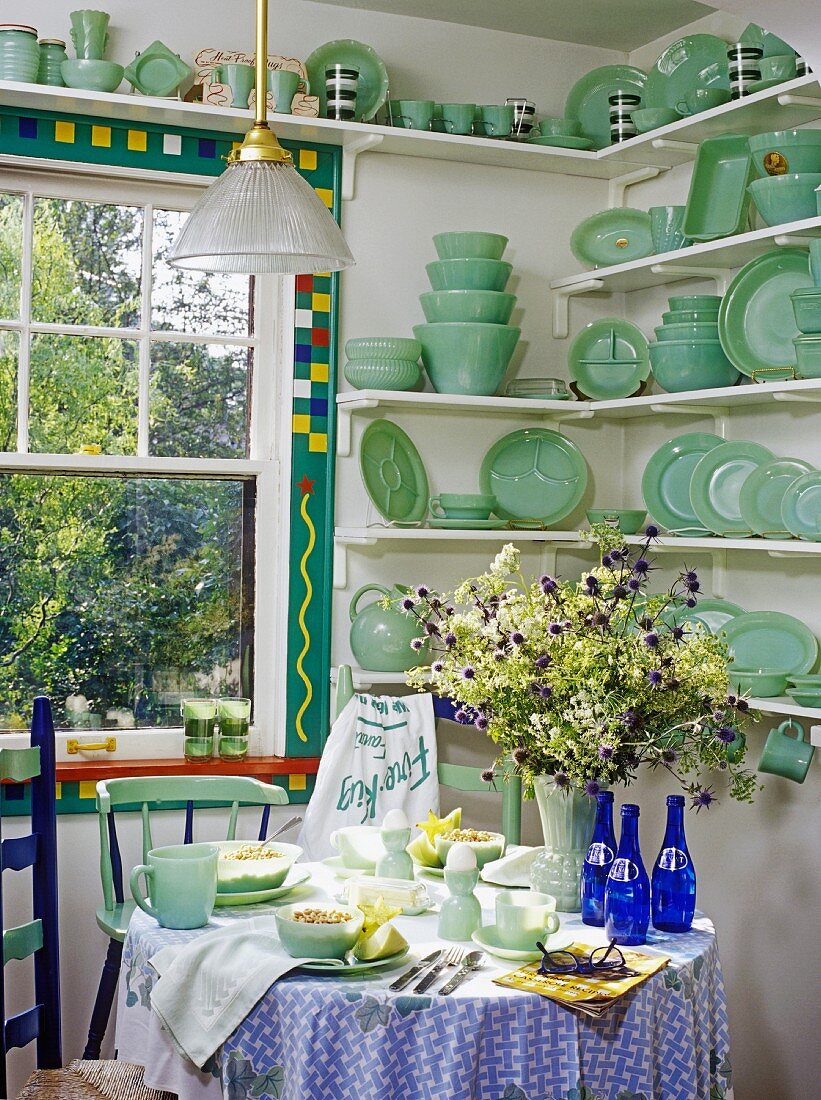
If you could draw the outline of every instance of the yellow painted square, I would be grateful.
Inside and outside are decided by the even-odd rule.
[[[147,149],[147,133],[144,131],[128,130],[127,139],[127,150],[145,152]]]
[[[69,121],[59,120],[55,122],[55,141],[65,143],[71,144],[75,142],[75,123]]]
[[[96,781],[80,781],[79,786],[79,797],[82,799],[96,799]]]
[[[55,799],[60,800],[62,796],[62,783],[58,782],[55,785]]]
[[[323,453],[327,452],[327,433],[315,433],[311,432],[309,435],[308,448],[309,452]]]
[[[294,414],[292,418],[292,432],[295,434],[309,434],[311,426],[310,415],[304,414]]]
[[[106,126],[92,125],[92,139],[91,137],[92,146],[111,148],[111,128]]]
[[[289,790],[300,791],[306,790],[306,774],[295,774],[288,777],[288,784]]]
[[[329,312],[331,305],[331,299],[329,294],[321,293],[312,293],[312,310],[318,312]]]
[[[315,150],[306,150],[302,149],[299,155],[299,168],[303,170],[310,171],[316,170],[317,166],[317,154]]]
[[[324,364],[315,363],[311,364],[310,373],[310,381],[318,383],[327,383],[329,380],[329,364]]]
[[[321,188],[316,188],[316,193],[328,208],[332,208],[333,204],[333,192],[331,189]]]

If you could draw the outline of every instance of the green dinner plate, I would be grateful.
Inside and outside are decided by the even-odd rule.
[[[764,57],[785,55],[796,53],[795,49],[776,35],[759,25],[750,23],[741,34],[738,41],[744,45],[754,46],[762,49]]]
[[[538,950],[522,950],[506,947],[500,942],[497,925],[491,924],[479,928],[473,933],[471,938],[475,944],[489,953],[504,960],[523,963],[541,960],[543,954]],[[563,950],[575,942],[575,937],[569,932],[565,932],[560,929],[548,938],[547,947],[551,950]]]
[[[507,527],[507,521],[502,519],[487,519],[481,520],[455,519],[439,517],[431,517],[428,522],[429,527],[436,529],[495,530]]]
[[[592,149],[594,142],[589,138],[570,135],[536,135],[527,139],[527,144],[551,147],[555,147],[586,151]]]
[[[675,625],[687,623],[703,625],[710,634],[717,634],[725,629],[726,624],[738,616],[746,613],[744,608],[727,600],[710,598],[699,600],[696,608],[676,608],[663,616],[665,620]]]
[[[760,466],[771,461],[775,457],[769,449],[751,441],[731,441],[713,448],[699,460],[693,471],[690,483],[690,499],[697,518],[708,530],[720,536],[741,538],[750,536],[752,531],[742,518],[739,501],[741,488],[748,477]]]
[[[729,651],[740,668],[772,668],[788,674],[793,673],[802,674],[808,672],[816,662],[818,651],[818,641],[805,624],[792,616],[780,612],[760,611],[741,615],[726,624],[725,629]]]
[[[359,453],[360,471],[368,494],[375,507],[386,520],[408,523],[422,520],[427,512],[429,495],[428,480],[424,465],[414,444],[403,430],[388,420],[380,419],[369,424],[362,436]]]
[[[363,973],[367,971],[382,967],[389,967],[397,964],[407,957],[411,948],[407,947],[384,958],[365,961],[344,962],[342,966],[336,960],[319,960],[303,963],[299,970],[332,975],[343,979]]]
[[[707,535],[711,532],[701,525],[692,507],[690,496],[690,481],[696,465],[705,454],[724,441],[716,435],[705,433],[688,433],[668,441],[653,454],[647,464],[642,479],[642,494],[649,513],[658,524],[671,533],[690,537]]]
[[[517,521],[526,520],[538,522],[547,526],[558,522],[570,514],[582,499],[588,481],[588,469],[583,455],[575,444],[557,432],[549,429],[529,428],[512,432],[496,442],[484,458],[480,472],[480,487],[482,493],[495,495],[497,502],[494,511],[500,518]]]
[[[571,252],[578,261],[593,268],[613,265],[651,256],[654,252],[650,215],[645,211],[628,208],[615,208],[597,212],[577,225],[571,236],[570,243]]]
[[[767,380],[768,373],[796,367],[797,363],[793,339],[799,335],[790,297],[793,291],[813,285],[807,250],[799,248],[785,247],[770,251],[746,264],[735,276],[721,302],[718,321],[720,341],[726,355],[738,370],[749,377],[760,376],[758,380]]]
[[[634,66],[624,65],[608,65],[594,69],[583,76],[571,89],[565,102],[564,117],[577,120],[580,124],[582,135],[592,140],[595,149],[611,145],[610,133],[609,96],[619,91],[633,93],[643,96],[647,74]]]
[[[217,893],[215,907],[241,906],[261,903],[273,900],[286,895],[310,878],[310,870],[295,865],[289,872],[285,880],[279,887],[265,890],[230,893]]]
[[[641,330],[631,323],[621,318],[602,318],[587,325],[573,340],[568,353],[568,367],[571,379],[586,397],[596,400],[618,399],[630,396],[649,375],[650,369],[648,342]]]
[[[648,74],[642,104],[644,108],[670,108],[678,110],[680,114],[690,114],[683,102],[687,93],[695,88],[720,87],[730,89],[727,53],[728,43],[714,35],[697,34],[679,39],[664,50]]]
[[[338,64],[357,69],[359,73],[355,117],[357,121],[370,120],[385,103],[388,95],[389,79],[384,62],[370,46],[354,40],[338,40],[323,44],[311,53],[305,63],[312,94],[320,97],[320,115],[325,117],[327,109],[325,71],[327,66]]]
[[[752,472],[742,486],[739,497],[740,513],[744,522],[756,535],[767,538],[786,538],[790,533],[782,516],[782,505],[788,487],[803,475],[813,471],[812,464],[791,458],[782,458],[764,464]]]
[[[783,497],[781,514],[784,525],[790,533],[799,538],[816,542],[821,541],[821,472],[811,471],[799,477],[788,486]]]

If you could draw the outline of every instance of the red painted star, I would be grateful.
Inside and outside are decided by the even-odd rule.
[[[306,473],[300,482],[295,483],[300,491],[302,496],[313,494],[315,482],[316,479],[312,480],[307,477]]]

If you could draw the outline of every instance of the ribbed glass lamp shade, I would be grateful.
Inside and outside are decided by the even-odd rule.
[[[239,161],[229,165],[198,201],[171,250],[168,262],[179,268],[214,272],[260,274],[305,274],[334,271],[351,266],[355,262],[336,221],[316,193],[291,164],[262,161]]]

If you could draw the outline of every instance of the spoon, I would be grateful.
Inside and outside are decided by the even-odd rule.
[[[297,815],[291,818],[277,829],[261,843],[261,848],[265,847],[278,836],[302,822],[302,817]]]

